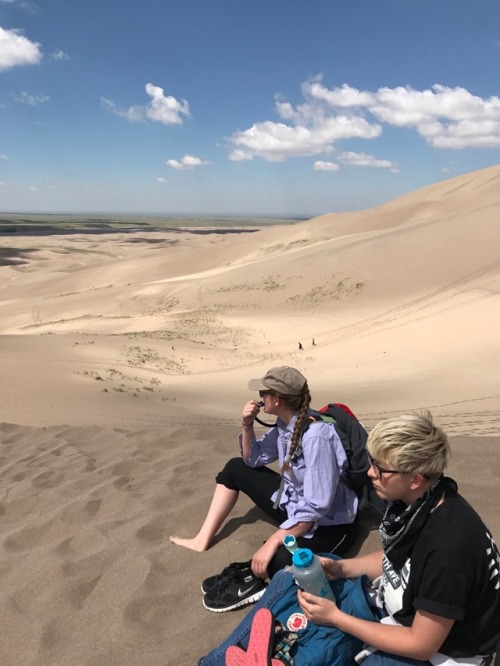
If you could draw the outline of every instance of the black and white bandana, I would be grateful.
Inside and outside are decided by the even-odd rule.
[[[403,501],[399,500],[389,503],[379,528],[384,552],[395,568],[399,570],[410,555],[414,545],[430,514],[442,497],[446,492],[454,494],[457,492],[457,485],[454,480],[442,475],[423,495],[410,505],[406,505]]]

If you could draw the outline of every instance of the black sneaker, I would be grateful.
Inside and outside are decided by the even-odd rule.
[[[241,576],[228,578],[219,586],[204,596],[203,603],[204,607],[209,610],[215,612],[226,612],[257,601],[264,593],[267,586],[265,582],[250,571],[248,574]]]
[[[201,586],[201,590],[204,595],[211,592],[227,580],[236,576],[236,577],[248,575],[251,571],[251,560],[244,562],[233,562],[223,569],[221,573],[210,577],[202,581]]]

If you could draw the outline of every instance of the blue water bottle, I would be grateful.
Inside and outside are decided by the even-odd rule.
[[[305,548],[299,548],[292,554],[292,572],[297,583],[302,589],[314,595],[336,601],[330,584],[325,574],[319,558],[309,549]]]
[[[298,548],[298,546],[295,537],[292,535],[288,535],[284,537],[283,542],[284,545],[287,549],[292,555]]]

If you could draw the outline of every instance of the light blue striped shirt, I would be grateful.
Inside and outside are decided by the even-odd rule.
[[[340,481],[340,473],[347,463],[345,451],[332,423],[313,422],[304,435],[302,442],[303,453],[297,459],[293,458],[290,470],[284,473],[284,486],[279,505],[287,512],[288,518],[279,526],[283,529],[289,529],[299,522],[312,522],[313,526],[304,536],[310,538],[317,526],[349,524],[355,520],[358,504],[356,493]],[[250,443],[250,457],[245,462],[251,467],[258,467],[278,461],[281,468],[290,448],[296,415],[287,426],[278,418],[276,426],[267,431],[261,439],[253,438]],[[269,500],[274,502],[277,492]]]

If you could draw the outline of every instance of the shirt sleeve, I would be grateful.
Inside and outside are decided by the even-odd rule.
[[[415,609],[425,611],[443,617],[459,621],[463,620],[470,586],[470,577],[464,572],[449,566],[437,565],[429,563],[425,568],[423,579],[413,603]]]
[[[250,443],[250,455],[248,459],[244,459],[245,463],[251,467],[257,467],[266,465],[275,461],[278,459],[278,439],[279,435],[278,431],[278,427],[273,427],[265,433],[263,437],[260,439],[253,438]],[[240,453],[241,452],[242,442],[242,436],[240,433],[239,438]]]

